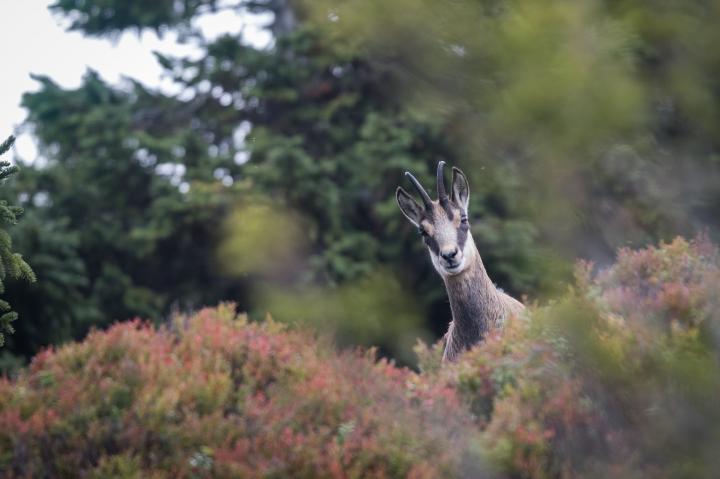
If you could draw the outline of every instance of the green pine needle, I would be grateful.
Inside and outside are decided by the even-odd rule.
[[[0,143],[0,155],[4,154],[7,151],[11,148],[15,141],[15,139],[14,135],[10,135],[1,145]]]
[[[5,286],[3,281],[7,276],[13,279],[20,278],[33,283],[37,278],[29,265],[25,262],[20,254],[15,253],[11,250],[12,244],[11,238],[7,231],[0,229],[0,293],[4,292]],[[0,299],[0,311],[4,312],[0,317],[0,347],[4,344],[5,334],[11,334],[15,331],[10,323],[17,319],[17,313],[11,310],[10,303]],[[4,201],[0,201],[0,224],[16,224],[17,216],[23,212],[21,208],[9,205]],[[5,179],[17,172],[18,168],[6,161],[0,161],[0,180]],[[11,135],[0,146],[0,154],[7,152],[15,142],[15,137]]]

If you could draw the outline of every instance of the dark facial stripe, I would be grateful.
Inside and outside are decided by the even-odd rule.
[[[442,208],[445,212],[448,218],[451,222],[454,218],[454,214],[452,210],[452,206],[450,202],[446,199],[445,201],[441,200],[439,203]]]
[[[425,243],[428,247],[435,255],[439,255],[439,245],[435,239],[434,237],[425,235],[423,238]]]
[[[457,234],[457,243],[459,250],[463,251],[465,243],[467,239],[469,229],[469,225],[461,223],[458,229]]]

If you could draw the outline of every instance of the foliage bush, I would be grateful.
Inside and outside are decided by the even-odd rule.
[[[563,478],[582,477],[713,477],[720,463],[715,452],[720,444],[720,333],[717,287],[720,282],[720,253],[709,241],[701,237],[689,242],[683,239],[638,251],[620,250],[616,264],[596,273],[588,263],[578,266],[576,286],[554,304],[533,308],[452,365],[438,366],[442,345],[418,346],[421,372],[415,373],[357,351],[338,354],[328,341],[268,321],[251,324],[228,305],[175,319],[171,325],[158,329],[139,321],[117,324],[106,332],[93,332],[84,342],[41,353],[17,379],[0,381],[0,468],[10,477],[70,476],[105,477],[468,477]]]
[[[175,319],[171,326],[158,329],[138,320],[114,325],[107,332],[92,332],[85,341],[40,353],[17,380],[0,382],[0,467],[6,477],[439,477],[455,474],[466,445],[467,430],[454,393],[445,387],[407,389],[414,374],[383,361],[375,361],[372,353],[335,353],[329,344],[299,332],[289,331],[269,320],[261,324],[249,323],[228,305]]]
[[[453,387],[474,415],[488,458],[510,477],[714,477],[720,462],[715,452],[720,445],[720,319],[717,293],[720,282],[720,257],[717,249],[704,237],[689,242],[679,238],[670,243],[637,251],[620,249],[615,266],[593,274],[591,265],[581,264],[578,268],[576,286],[563,300],[543,308],[534,308],[528,318],[516,318],[502,333],[489,338],[485,344],[465,355],[459,363],[447,368],[437,368],[437,349],[419,348],[427,385]]]

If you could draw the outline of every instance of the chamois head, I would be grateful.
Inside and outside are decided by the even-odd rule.
[[[460,274],[468,268],[476,251],[469,232],[468,214],[469,190],[468,182],[461,170],[455,167],[452,168],[452,179],[451,196],[447,195],[444,182],[444,161],[440,161],[437,168],[437,183],[438,199],[433,201],[425,190],[411,173],[405,172],[422,199],[422,206],[401,187],[397,187],[396,196],[398,204],[402,212],[418,229],[430,253],[431,259],[437,271],[443,276],[450,276]]]

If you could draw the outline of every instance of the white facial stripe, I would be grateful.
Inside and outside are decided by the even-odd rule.
[[[463,249],[463,261],[469,261],[472,257],[476,250],[475,243],[474,245],[474,240],[470,232],[468,231],[466,240]]]
[[[453,222],[447,218],[443,212],[441,215],[441,219],[436,220],[435,225],[435,239],[439,247],[441,252],[456,247],[458,238],[457,235],[457,229]]]

